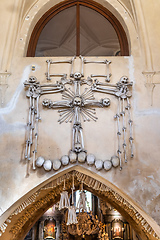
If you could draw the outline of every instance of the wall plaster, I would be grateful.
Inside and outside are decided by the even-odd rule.
[[[108,5],[106,1],[100,2],[105,6],[110,6],[110,10],[116,13],[118,18],[123,25],[125,21],[126,28],[130,36],[131,42],[131,49],[132,55],[128,57],[111,58],[113,63],[112,71],[114,83],[125,73],[133,83],[133,87],[132,114],[134,122],[135,149],[135,159],[127,164],[121,173],[117,168],[112,173],[103,171],[100,173],[91,167],[84,164],[83,167],[91,171],[99,176],[101,175],[120,189],[126,188],[125,191],[129,197],[139,204],[147,214],[154,218],[157,223],[160,224],[159,213],[160,206],[159,195],[159,189],[160,179],[159,174],[160,170],[159,163],[159,150],[158,145],[160,141],[159,131],[160,127],[159,122],[160,109],[159,80],[159,46],[157,42],[159,34],[159,27],[157,23],[159,18],[157,12],[160,6],[157,2],[154,6],[155,11],[153,11],[153,5],[147,1],[141,1],[142,4],[146,6],[143,10],[143,15],[145,22],[145,27],[141,22],[141,9],[139,9],[139,3],[135,4],[137,23],[133,23],[132,18],[125,13],[125,10],[119,2],[112,0]],[[33,5],[20,22],[18,33],[13,30],[17,27],[15,19],[11,32],[16,35],[16,45],[12,38],[12,33],[8,37],[7,32],[9,21],[1,21],[2,31],[2,35],[1,39],[2,43],[1,48],[5,47],[5,38],[13,42],[5,49],[1,49],[2,57],[4,60],[2,75],[4,75],[7,66],[8,75],[10,75],[0,87],[1,88],[5,87],[5,93],[1,102],[2,106],[0,110],[1,116],[1,144],[0,148],[1,156],[1,173],[0,177],[1,181],[1,222],[4,222],[6,214],[8,214],[9,208],[28,192],[57,173],[46,173],[42,170],[35,172],[31,171],[30,176],[26,179],[26,165],[22,156],[22,150],[24,146],[25,138],[25,125],[27,116],[26,112],[28,108],[23,89],[23,82],[34,74],[39,79],[45,79],[44,73],[46,72],[45,58],[28,58],[24,57],[27,48],[27,44],[32,30],[39,18],[45,11],[52,6],[48,2],[40,1]],[[66,139],[65,127],[58,130],[59,134],[53,138],[53,132],[57,129],[51,126],[53,131],[45,129],[43,123],[49,124],[44,113],[43,118],[41,132],[43,139],[41,143],[46,144],[44,148],[41,149],[42,153],[47,149],[47,156],[62,156],[68,148],[61,150],[61,134]],[[148,59],[153,58],[153,70],[144,67],[146,55],[141,52],[144,45],[153,53],[151,58],[149,52]],[[11,18],[7,8],[1,16],[2,20]],[[95,138],[90,140],[90,144],[97,151],[94,139],[99,139],[95,133]],[[56,124],[58,116],[46,113]],[[96,154],[106,157],[106,152],[103,151],[104,148]],[[147,24],[148,37],[147,44],[145,38]],[[50,141],[51,147],[47,147],[46,141]],[[36,66],[34,73],[31,69],[32,65]],[[91,73],[94,69],[90,68],[86,74]],[[101,124],[98,124],[96,128],[101,129]],[[71,166],[66,166],[64,169],[69,170]],[[111,117],[115,114],[111,111],[109,116]],[[89,135],[93,124],[90,129],[87,125]],[[3,4],[13,3],[12,1],[8,1]],[[141,39],[140,44],[140,33],[144,35]],[[105,134],[102,130],[101,136]],[[64,145],[68,145],[66,140]],[[154,222],[152,226],[157,226]],[[56,67],[55,71],[60,70]],[[151,107],[151,98],[153,100]],[[101,119],[103,120],[104,112]],[[154,94],[152,94],[154,88]]]

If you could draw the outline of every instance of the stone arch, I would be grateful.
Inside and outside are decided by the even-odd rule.
[[[100,4],[96,2],[88,0],[76,0],[78,1],[72,0],[69,1],[67,0],[63,1],[49,9],[39,20],[35,26],[31,35],[31,36],[28,47],[27,54],[28,57],[34,57],[35,55],[35,51],[39,37],[44,27],[55,15],[68,8],[74,6],[78,4],[78,6],[81,5],[87,7],[94,10],[107,19],[112,25],[114,29],[117,34],[119,41],[121,51],[122,55],[128,56],[129,55],[128,42],[126,34],[122,26],[116,17],[106,8],[105,8]],[[79,52],[76,54],[79,55]]]
[[[60,196],[60,192],[62,192],[64,178],[66,181],[66,190],[70,192],[72,184],[72,178],[73,172],[75,177],[75,186],[77,190],[82,181],[84,185],[84,188],[90,191],[99,197],[105,200],[111,204],[123,215],[141,237],[144,240],[151,239],[149,240],[160,239],[158,236],[160,232],[159,226],[155,223],[151,217],[146,214],[143,210],[119,189],[105,179],[80,166],[73,166],[69,171],[65,170],[62,172],[55,175],[34,189],[30,192],[24,197],[17,202],[18,207],[13,206],[11,207],[12,213],[8,217],[1,227],[2,230],[2,226],[6,230],[1,237],[2,240],[8,239],[9,240],[23,240],[26,234],[29,230],[44,212],[51,206],[59,200]]]
[[[39,0],[34,3],[25,14],[20,29],[21,29],[18,36],[17,49],[18,47],[17,51],[18,55],[25,56],[27,55],[27,52],[28,46],[32,32],[41,17],[48,11],[57,4],[61,3],[62,1],[61,0],[53,1],[54,0],[46,1],[48,0],[43,1]],[[126,7],[118,1],[118,2],[115,0],[110,3],[108,1],[96,0],[95,1],[95,3],[102,5],[102,6],[110,11],[115,17],[119,22],[123,28],[126,34],[129,46],[129,51],[131,55],[133,53],[132,49],[138,49],[139,47],[137,44],[137,37],[136,22],[133,17],[129,10],[127,11]],[[19,43],[20,40],[20,45]]]

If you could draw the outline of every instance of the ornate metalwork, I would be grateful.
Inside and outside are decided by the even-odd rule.
[[[10,232],[12,235],[12,239],[14,240],[18,239],[18,234],[20,234],[23,227],[30,219],[30,218],[34,217],[37,212],[38,211],[45,206],[47,207],[50,201],[54,202],[57,196],[63,189],[63,185],[64,179],[68,180],[73,178],[73,171],[57,178],[41,188],[39,191],[34,193],[39,195],[39,193],[46,193],[46,191],[50,190],[50,192],[46,194],[41,198],[34,199],[31,206],[26,205],[28,199],[25,200],[6,220],[0,227],[0,237],[5,230],[12,221],[13,226],[11,228]],[[150,238],[150,236],[155,239],[160,239],[160,238],[154,230],[147,220],[143,215],[141,211],[140,212],[126,199],[117,192],[115,192],[112,188],[93,178],[78,171],[74,171],[75,179],[75,186],[83,181],[86,186],[96,191],[108,199],[112,202],[116,204],[120,207],[124,209],[133,220],[143,231],[148,238]],[[72,185],[67,184],[67,189],[71,188]],[[22,210],[21,206],[25,206]],[[65,225],[66,229],[68,227]],[[68,239],[67,237],[66,235],[66,239]],[[18,210],[21,209],[21,211]]]

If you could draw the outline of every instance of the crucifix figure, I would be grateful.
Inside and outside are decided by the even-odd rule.
[[[95,100],[91,86],[90,85],[90,89],[86,88],[82,94],[80,90],[81,85],[85,84],[92,85],[93,80],[89,79],[88,80],[82,79],[82,77],[81,73],[77,72],[73,75],[74,79],[70,81],[70,84],[74,85],[74,91],[69,88],[65,87],[62,93],[63,99],[65,100],[59,101],[53,101],[46,99],[43,100],[43,106],[46,107],[54,109],[58,109],[59,114],[60,112],[60,117],[58,121],[59,123],[68,122],[73,122],[72,131],[72,151],[77,153],[84,152],[86,151],[84,145],[83,133],[82,129],[83,130],[81,122],[81,117],[84,121],[97,120],[95,109],[95,108],[92,107],[106,107],[110,106],[110,99],[108,98],[101,99],[100,101]]]

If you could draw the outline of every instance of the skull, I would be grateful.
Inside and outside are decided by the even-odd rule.
[[[82,99],[78,96],[76,96],[73,101],[73,105],[76,106],[81,106],[82,102]]]
[[[35,83],[37,80],[37,78],[33,76],[30,76],[29,79],[29,83]]]
[[[122,76],[120,79],[120,83],[125,84],[129,83],[128,82],[128,77],[126,76]]]
[[[81,144],[80,143],[76,143],[74,147],[74,151],[77,153],[81,152],[82,151]]]
[[[52,101],[48,99],[44,99],[42,103],[42,105],[46,107],[50,107],[51,102]]]
[[[77,72],[75,74],[74,72],[74,77],[76,80],[80,80],[82,76],[81,77],[81,73]]]
[[[110,106],[110,99],[108,98],[106,98],[102,100],[103,107],[104,106],[106,107]]]

